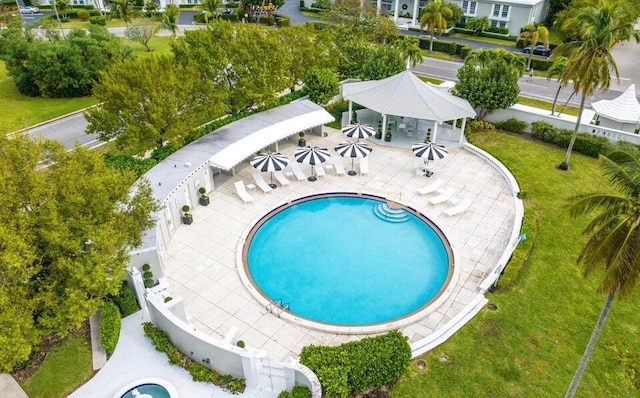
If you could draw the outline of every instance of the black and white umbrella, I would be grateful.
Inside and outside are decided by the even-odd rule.
[[[315,181],[318,179],[313,175],[314,171],[314,166],[326,162],[331,156],[327,148],[325,148],[314,146],[308,146],[298,150],[294,153],[294,157],[298,163],[308,164],[312,166],[312,175],[307,179],[310,181]]]
[[[336,152],[343,157],[350,157],[352,160],[352,170],[347,173],[352,176],[357,174],[353,169],[353,162],[355,158],[363,158],[369,155],[373,148],[362,142],[342,142],[335,147]]]
[[[359,124],[352,125],[348,125],[342,128],[342,131],[344,135],[351,138],[364,139],[369,138],[375,134],[375,129],[369,125]]]
[[[271,172],[271,182],[269,185],[273,188],[277,187],[273,182],[273,171],[282,171],[289,163],[289,159],[279,153],[262,153],[255,158],[250,162],[251,166],[255,168],[261,172]]]
[[[425,160],[428,165],[428,161],[444,158],[448,153],[446,149],[443,145],[435,144],[430,142],[428,143],[421,143],[412,145],[412,150],[415,156],[419,157]]]

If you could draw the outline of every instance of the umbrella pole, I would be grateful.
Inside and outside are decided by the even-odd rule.
[[[354,170],[354,159],[352,156],[352,167],[351,169],[347,174],[351,176],[355,176],[357,174]]]
[[[310,164],[310,166],[312,170],[311,176],[308,179],[308,181],[313,182],[317,180],[317,177],[315,177],[314,172],[314,165],[312,164]]]
[[[277,185],[273,183],[273,172],[269,173],[271,174],[270,178],[270,182],[269,186],[273,189],[274,189],[278,186]]]

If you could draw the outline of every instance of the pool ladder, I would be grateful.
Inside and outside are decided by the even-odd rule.
[[[280,317],[280,314],[284,311],[289,311],[290,309],[290,305],[289,303],[285,303],[280,299],[274,299],[267,304],[266,309],[266,310],[275,315],[279,317]]]

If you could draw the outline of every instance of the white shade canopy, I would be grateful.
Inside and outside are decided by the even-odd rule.
[[[343,84],[342,89],[342,97],[385,115],[392,115],[408,117],[426,120],[433,120],[439,123],[450,120],[460,119],[466,117],[475,117],[476,113],[468,101],[431,86],[421,80],[408,70],[384,79]]]
[[[636,97],[635,89],[635,85],[631,84],[623,94],[616,98],[611,100],[603,100],[595,102],[591,104],[596,113],[599,115],[621,123],[638,123],[640,120],[640,105]]]

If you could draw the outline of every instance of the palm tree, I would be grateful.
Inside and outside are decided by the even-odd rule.
[[[558,97],[561,90],[564,87],[561,83],[561,77],[564,73],[566,69],[567,65],[567,58],[563,56],[558,56],[548,70],[547,81],[554,77],[558,78],[559,85],[554,98],[551,110],[551,115],[554,115]]]
[[[407,70],[423,61],[422,50],[419,45],[419,40],[413,37],[408,36],[404,36],[397,41],[403,60],[406,60]]]
[[[600,156],[600,165],[603,172],[611,181],[616,189],[614,193],[595,193],[582,195],[572,198],[573,202],[569,207],[569,212],[572,217],[594,214],[593,218],[584,231],[589,237],[577,260],[578,264],[583,266],[584,275],[588,276],[599,270],[603,270],[604,274],[598,290],[607,294],[606,300],[587,346],[567,392],[565,397],[572,398],[575,393],[594,349],[609,312],[616,293],[626,296],[630,295],[637,286],[640,279],[640,152],[614,151],[607,156]]]
[[[486,16],[478,18],[474,17],[469,18],[469,19],[465,25],[466,29],[474,30],[474,34],[476,36],[486,30],[491,26],[489,18]]]
[[[428,3],[421,11],[422,15],[420,18],[420,29],[423,31],[426,25],[427,30],[431,37],[430,42],[430,52],[433,52],[433,37],[436,30],[440,33],[447,29],[447,18],[452,17],[452,11],[447,4],[441,0],[435,0]]]
[[[113,5],[119,17],[124,21],[127,26],[131,22],[134,11],[133,8],[133,0],[114,0]]]
[[[208,25],[209,17],[215,18],[217,14],[217,11],[221,4],[221,0],[202,0],[201,4],[198,8],[202,9],[204,14],[205,21]]]
[[[64,31],[60,17],[58,7],[58,2],[61,0],[53,0],[53,9],[56,16],[57,21],[60,29],[62,39],[63,38],[65,38],[65,35]],[[68,5],[68,1],[66,4]]]
[[[178,29],[178,21],[180,10],[178,6],[174,4],[170,4],[166,6],[165,13],[163,14],[162,21],[164,27],[172,32],[172,40],[176,40],[177,33]]]
[[[531,64],[533,53],[533,49],[537,44],[539,40],[543,41],[544,47],[548,49],[549,43],[549,32],[547,28],[543,26],[536,26],[533,24],[528,24],[523,27],[519,37],[525,41],[525,46],[528,42],[531,47],[528,58],[527,69],[531,69]]]
[[[481,49],[473,52],[465,59],[465,63],[476,64],[483,67],[496,60],[504,60],[507,64],[513,68],[521,75],[523,74],[525,70],[526,62],[524,58],[508,51],[502,48],[498,48],[494,49]]]
[[[609,89],[612,71],[619,80],[619,72],[611,51],[615,44],[633,39],[640,42],[640,33],[634,30],[634,22],[637,14],[628,2],[621,0],[598,0],[597,4],[584,7],[578,10],[576,14],[565,21],[562,26],[562,31],[575,33],[578,39],[563,44],[556,48],[556,53],[568,56],[567,67],[561,78],[561,85],[566,86],[569,80],[573,80],[574,92],[582,95],[579,112],[573,133],[564,160],[558,167],[567,171],[571,153],[578,131],[586,97],[591,96],[596,89]]]

